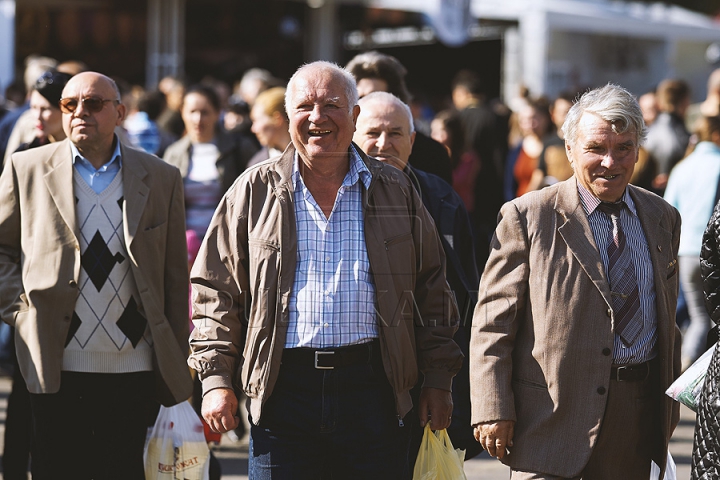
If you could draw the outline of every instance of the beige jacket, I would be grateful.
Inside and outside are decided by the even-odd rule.
[[[73,165],[69,140],[13,154],[0,177],[0,317],[16,329],[15,341],[20,368],[31,393],[53,393],[59,390],[64,345],[79,292],[77,285],[81,264],[73,187]],[[188,282],[182,180],[178,171],[155,157],[121,144],[122,166],[121,172],[124,192],[124,237],[131,267],[154,342],[154,360],[157,382],[157,399],[167,406],[188,399],[192,390],[192,382],[185,363],[188,349],[187,288]]]
[[[223,198],[208,231],[192,271],[195,329],[192,334],[190,365],[200,373],[205,392],[215,388],[240,388],[249,398],[249,409],[254,422],[259,422],[263,404],[271,394],[278,375],[288,325],[288,301],[296,267],[296,237],[291,174],[295,151],[292,145],[281,156],[258,165],[245,172]],[[453,376],[460,369],[462,354],[452,338],[458,322],[458,310],[445,278],[445,259],[434,224],[409,180],[401,171],[366,156],[360,152],[372,175],[371,186],[364,193],[365,240],[375,284],[382,356],[386,374],[395,392],[398,415],[402,417],[413,407],[409,392],[418,379],[418,367],[425,376],[425,386],[450,390]],[[413,316],[413,305],[419,315]]]
[[[473,424],[498,420],[515,420],[514,445],[503,461],[516,470],[541,472],[567,478],[578,476],[588,460],[598,435],[605,410],[611,370],[614,324],[609,285],[587,216],[580,202],[576,179],[572,178],[537,192],[532,192],[504,205],[491,247],[491,253],[480,284],[479,300],[474,314],[470,348],[470,375]],[[629,189],[647,240],[654,273],[658,340],[657,353],[660,363],[660,387],[656,393],[662,408],[654,424],[661,426],[662,436],[653,447],[653,456],[657,464],[664,467],[668,441],[679,419],[678,405],[663,393],[680,371],[680,334],[675,324],[675,314],[678,292],[677,257],[680,229],[680,217],[677,211],[658,196],[631,185]]]

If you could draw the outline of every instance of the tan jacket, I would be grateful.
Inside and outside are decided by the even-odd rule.
[[[514,469],[541,472],[568,478],[577,476],[588,461],[603,419],[610,380],[614,327],[609,285],[587,216],[580,202],[576,179],[572,178],[537,192],[529,193],[503,206],[488,262],[480,284],[479,300],[474,314],[470,350],[472,424],[498,420],[515,420],[514,445],[503,461]],[[653,447],[653,459],[664,467],[668,441],[679,419],[679,405],[663,394],[680,370],[680,334],[674,322],[678,291],[677,258],[681,218],[676,210],[656,195],[630,185],[629,189],[648,243],[654,275],[661,385],[656,394],[662,406],[655,425],[661,425],[663,435]]]
[[[291,174],[295,151],[292,145],[281,156],[253,167],[243,174],[223,198],[208,231],[192,271],[195,329],[192,334],[190,365],[200,372],[204,392],[217,388],[241,388],[250,399],[250,412],[254,422],[258,422],[263,404],[271,394],[278,375],[288,325],[288,302],[296,267],[296,237]],[[458,322],[457,307],[445,278],[445,259],[434,224],[409,180],[402,172],[360,153],[372,175],[371,185],[363,195],[366,246],[375,283],[382,356],[387,376],[395,391],[398,416],[403,417],[412,407],[409,391],[417,381],[419,368],[425,375],[425,386],[450,390],[453,376],[460,369],[462,354],[452,338]],[[420,316],[413,316],[413,304]]]
[[[0,317],[16,329],[15,341],[20,368],[31,393],[53,393],[59,390],[64,346],[79,290],[77,285],[81,264],[73,189],[73,165],[69,140],[13,154],[0,177]],[[192,390],[192,383],[185,362],[188,348],[187,289],[188,282],[182,181],[178,170],[154,157],[121,144],[122,166],[121,171],[124,193],[124,237],[135,280],[154,343],[154,363],[157,374],[157,398],[166,406],[188,399]]]

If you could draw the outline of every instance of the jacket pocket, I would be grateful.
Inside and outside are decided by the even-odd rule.
[[[384,244],[387,251],[393,246],[400,244],[404,242],[412,240],[412,235],[411,231],[406,233],[402,234],[391,237],[384,240]]]
[[[522,386],[536,389],[541,390],[546,390],[548,389],[547,385],[534,382],[527,380],[514,378],[512,381],[515,384]]]

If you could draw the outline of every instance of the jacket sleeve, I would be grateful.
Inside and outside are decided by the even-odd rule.
[[[479,299],[474,312],[470,344],[470,380],[472,411],[471,423],[475,425],[482,422],[502,420],[516,420],[512,384],[512,359],[516,333],[523,318],[529,279],[529,243],[527,229],[517,208],[514,203],[507,203],[501,209],[499,222],[491,244],[491,252],[480,283]]]
[[[453,340],[453,336],[459,325],[459,317],[458,308],[445,276],[445,257],[434,222],[425,208],[417,192],[411,187],[416,216],[414,236],[419,259],[414,297],[419,317],[415,324],[415,336],[419,368],[425,377],[423,387],[432,387],[450,391],[453,377],[461,368],[463,356],[459,347]]]
[[[203,393],[218,388],[232,388],[241,364],[241,357],[245,342],[247,325],[244,306],[248,299],[247,248],[247,218],[234,204],[234,193],[237,183],[223,198],[212,220],[191,272],[191,281],[193,292],[193,322],[195,327],[190,338],[191,353],[188,364],[198,372],[203,384]]]
[[[718,230],[720,223],[720,203],[717,204],[703,236],[701,251],[701,271],[706,307],[713,321],[716,323],[720,322],[720,233]]]
[[[6,165],[0,177],[0,314],[1,319],[13,326],[16,313],[27,308],[27,304],[22,300],[24,290],[22,282],[21,265],[21,220],[17,173],[14,163],[10,160]]]

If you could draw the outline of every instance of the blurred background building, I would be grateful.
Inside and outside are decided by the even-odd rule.
[[[345,63],[361,50],[376,49],[395,56],[408,68],[409,88],[418,96],[431,92],[448,92],[452,76],[463,67],[482,74],[489,97],[513,99],[524,86],[535,95],[555,96],[560,92],[614,81],[639,94],[653,87],[661,78],[682,77],[691,85],[694,102],[703,98],[708,72],[720,65],[720,22],[708,15],[668,4],[593,0],[268,0],[260,2],[253,0],[0,0],[0,92],[20,76],[26,55],[44,54],[59,60],[81,60],[95,70],[153,88],[161,77],[172,75],[195,81],[208,75],[232,83],[251,67],[262,67],[285,80],[303,62],[321,58]],[[716,1],[708,2],[705,12],[720,8]],[[700,4],[704,0],[685,0],[685,4]]]

